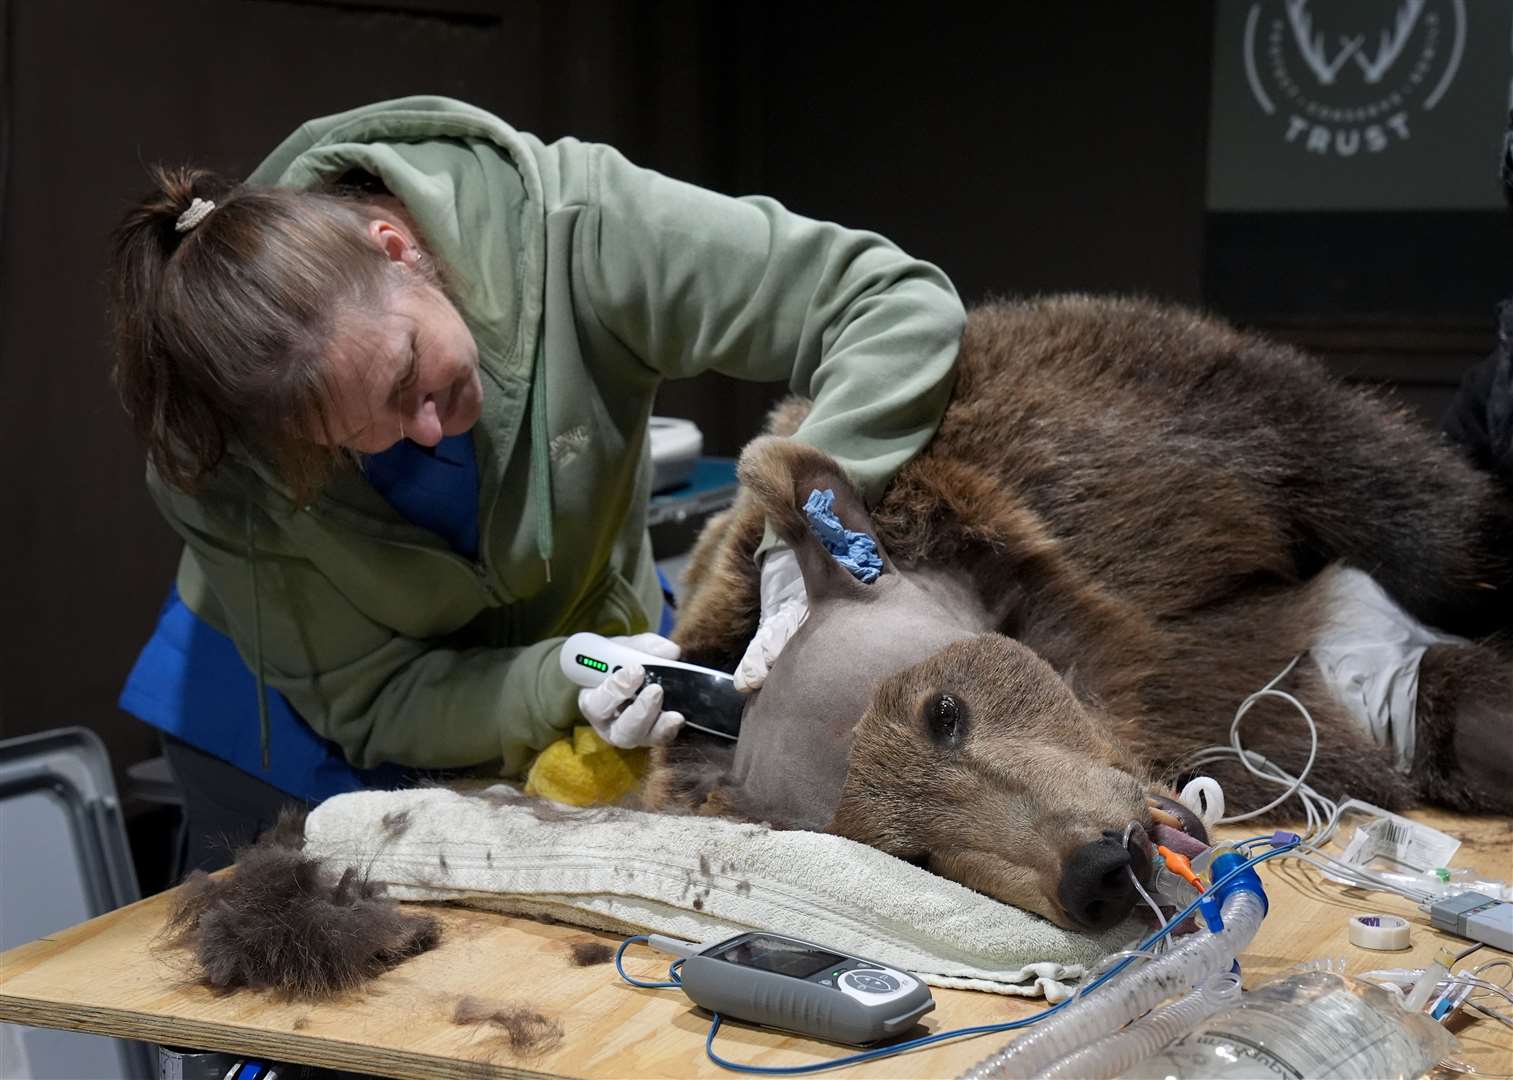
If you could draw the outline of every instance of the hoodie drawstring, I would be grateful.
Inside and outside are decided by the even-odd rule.
[[[256,686],[260,731],[262,766],[265,771],[270,767],[270,722],[267,706],[261,630],[259,579],[255,548],[253,542],[253,503],[248,499],[245,504],[245,525],[247,558],[251,571],[253,598],[254,655],[256,672]]]
[[[545,350],[543,340],[537,340],[531,387],[531,465],[532,483],[536,493],[537,535],[536,539],[538,553],[544,564],[547,583],[551,582],[551,558],[554,546],[553,525],[553,505],[551,485],[547,406]]]

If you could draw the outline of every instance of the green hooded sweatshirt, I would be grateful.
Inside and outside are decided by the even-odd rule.
[[[436,769],[497,763],[511,775],[577,720],[576,690],[560,672],[555,655],[564,635],[583,629],[616,636],[655,627],[662,602],[645,525],[650,488],[648,421],[660,381],[712,371],[754,380],[785,380],[815,406],[795,437],[835,456],[869,499],[930,439],[948,400],[965,311],[945,275],[877,237],[794,215],[768,198],[727,198],[634,166],[611,147],[564,139],[549,146],[476,108],[444,98],[418,97],[380,103],[306,123],[250,176],[248,183],[311,190],[357,168],[380,178],[410,211],[430,252],[446,267],[453,300],[478,343],[484,410],[472,433],[479,469],[479,552],[476,561],[455,554],[438,535],[405,521],[354,469],[340,474],[307,506],[250,454],[229,455],[194,496],[169,487],[149,469],[148,486],[185,545],[177,579],[183,600],[197,615],[232,638],[250,668],[359,768],[387,762]]]

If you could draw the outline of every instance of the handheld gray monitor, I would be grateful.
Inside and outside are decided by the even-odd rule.
[[[783,935],[754,931],[727,939],[685,959],[680,972],[682,990],[698,1005],[724,1016],[844,1044],[865,1045],[903,1033],[935,1005],[926,984],[908,972]]]

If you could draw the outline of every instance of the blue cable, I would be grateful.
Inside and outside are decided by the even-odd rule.
[[[643,988],[671,988],[682,987],[678,972],[683,962],[681,958],[671,963],[668,973],[669,981],[659,982],[644,981],[629,976],[625,971],[622,964],[622,957],[628,947],[634,943],[650,941],[646,935],[638,935],[625,939],[615,954],[614,963],[617,971],[623,980],[632,985]]]
[[[721,1014],[715,1013],[706,1039],[706,1054],[712,1062],[727,1070],[762,1075],[799,1075],[844,1067],[898,1054],[953,1039],[1014,1030],[1043,1020],[1071,1004],[1076,998],[1068,998],[1034,1015],[1018,1020],[938,1033],[812,1065],[768,1067],[741,1064],[721,1058],[713,1051],[713,1040],[722,1022]],[[1297,843],[1289,843],[1248,860],[1211,884],[1205,896],[1262,862],[1290,851]],[[1202,900],[1201,896],[1168,921],[1166,925],[1139,944],[1136,950],[1144,951],[1172,932],[1196,911]],[[651,983],[634,980],[624,974],[619,958],[631,943],[648,940],[644,935],[627,939],[616,954],[616,966],[622,976],[634,985],[650,987],[679,986],[679,982]],[[1082,990],[1084,996],[1115,977],[1133,962],[1137,957],[1126,957]],[[670,967],[669,976],[675,979],[680,960]]]

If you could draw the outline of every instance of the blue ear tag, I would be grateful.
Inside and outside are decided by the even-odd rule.
[[[812,531],[832,556],[854,576],[865,584],[872,584],[879,576],[883,565],[875,541],[870,535],[845,529],[833,510],[834,492],[830,489],[820,490],[814,489],[803,507]]]

